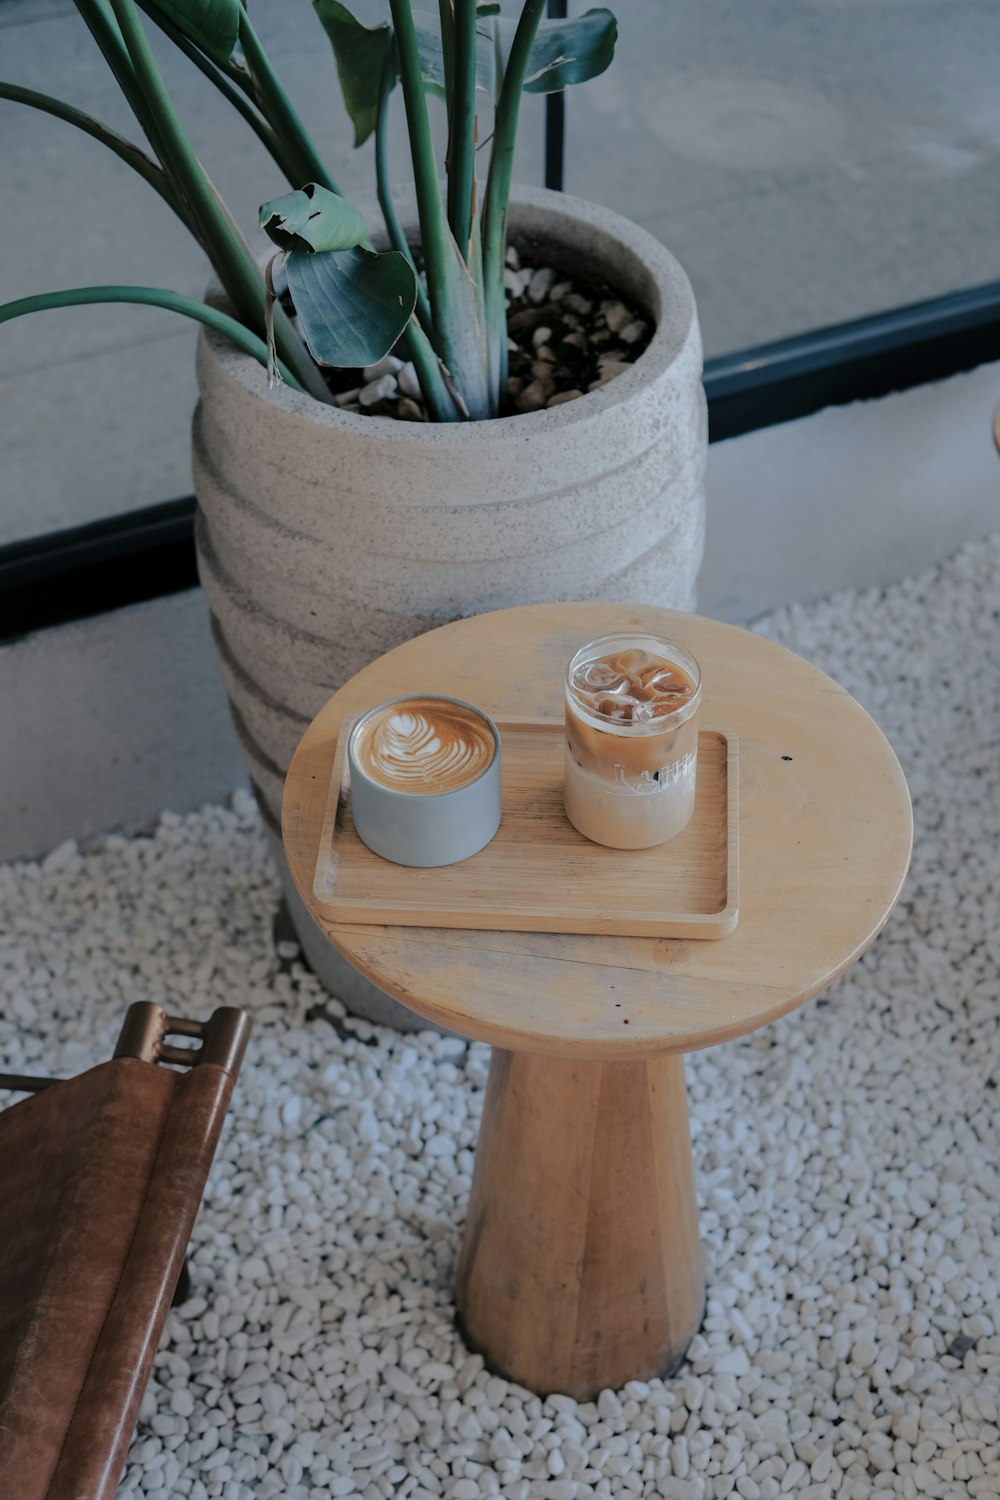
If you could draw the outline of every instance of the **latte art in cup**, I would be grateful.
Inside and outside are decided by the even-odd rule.
[[[494,735],[487,721],[472,709],[446,699],[420,697],[389,704],[371,714],[358,728],[353,745],[354,760],[366,776],[388,790],[414,795],[432,795],[455,790],[477,779],[492,762],[496,748]]]
[[[473,856],[495,836],[501,820],[501,744],[499,732],[487,713],[457,698],[420,694],[387,701],[367,711],[350,730],[347,746],[352,816],[356,833],[375,854],[399,864],[427,868],[455,863]]]

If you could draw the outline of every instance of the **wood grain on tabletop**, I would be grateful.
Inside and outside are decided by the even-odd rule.
[[[866,949],[888,918],[906,873],[913,839],[909,797],[899,764],[885,737],[861,707],[831,679],[787,650],[737,627],[660,608],[587,603],[528,606],[464,619],[407,642],[364,669],[334,696],[309,727],[288,771],[283,808],[283,834],[289,865],[299,891],[331,940],[367,977],[426,1018],[503,1048],[621,1059],[704,1047],[755,1029],[823,990]],[[718,941],[467,931],[332,923],[316,912],[312,886],[339,723],[394,695],[444,693],[468,699],[493,714],[562,717],[564,666],[580,644],[591,638],[631,628],[675,639],[698,657],[704,678],[700,725],[734,730],[740,745],[740,921],[734,933]]]
[[[406,867],[378,857],[361,842],[354,828],[346,750],[349,727],[340,735],[330,781],[313,889],[315,909],[334,922],[504,930],[717,938],[733,930],[738,916],[738,850],[737,743],[717,731],[700,732],[695,810],[686,829],[670,841],[645,850],[615,850],[590,842],[571,825],[563,810],[564,727],[556,720],[501,718],[503,814],[498,834],[473,859],[433,868]]]

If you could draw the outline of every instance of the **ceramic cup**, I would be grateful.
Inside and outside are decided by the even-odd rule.
[[[498,829],[501,815],[501,740],[496,724],[484,711],[460,699],[440,695],[408,694],[376,705],[355,722],[349,734],[348,750],[353,818],[357,834],[373,852],[394,863],[417,867],[436,867],[466,860],[489,843]]]

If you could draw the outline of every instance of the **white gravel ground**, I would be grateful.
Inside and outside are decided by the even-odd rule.
[[[765,629],[831,671],[875,713],[900,753],[915,797],[918,832],[913,870],[898,912],[870,954],[829,995],[768,1030],[689,1062],[698,1191],[710,1266],[707,1319],[678,1378],[604,1392],[595,1404],[538,1399],[490,1374],[463,1347],[452,1325],[451,1282],[488,1059],[487,1048],[429,1034],[403,1036],[348,1022],[271,935],[276,886],[249,798],[182,818],[166,813],[152,838],[107,838],[85,856],[67,844],[41,863],[0,867],[1,1063],[74,1072],[107,1055],[127,1000],[147,998],[199,1015],[221,1002],[247,1004],[258,1023],[193,1242],[194,1297],[171,1317],[120,1493],[131,1500],[421,1498],[570,1500],[617,1495],[693,1500],[906,1496],[1000,1496],[1000,1307],[998,1135],[1000,804],[1000,536],[917,581],[777,614]]]

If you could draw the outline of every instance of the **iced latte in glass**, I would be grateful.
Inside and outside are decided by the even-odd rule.
[[[600,638],[580,648],[569,663],[566,680],[566,752],[564,798],[566,814],[579,832],[595,842],[616,848],[637,849],[657,845],[683,831],[694,809],[697,750],[697,712],[702,691],[698,662],[680,646],[654,636],[630,632]]]

